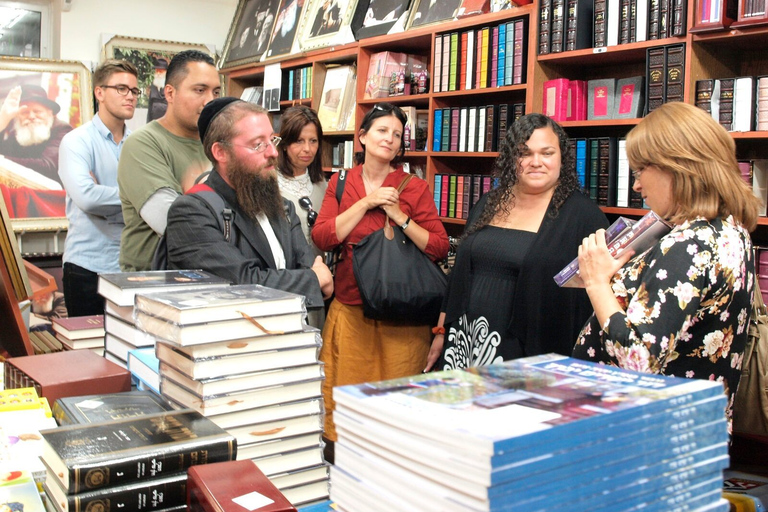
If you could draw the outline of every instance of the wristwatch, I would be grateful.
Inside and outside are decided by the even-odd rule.
[[[403,230],[404,230],[408,227],[411,220],[410,216],[409,218],[408,216],[406,220],[401,226],[400,224],[400,229]]]

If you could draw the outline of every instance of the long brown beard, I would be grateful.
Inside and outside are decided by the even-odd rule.
[[[259,214],[265,214],[267,218],[274,220],[284,215],[283,200],[280,194],[276,173],[272,172],[266,176],[262,175],[264,167],[276,165],[276,159],[270,159],[265,165],[257,169],[250,168],[239,161],[235,160],[228,170],[228,175],[236,194],[238,204],[245,214],[254,221]]]

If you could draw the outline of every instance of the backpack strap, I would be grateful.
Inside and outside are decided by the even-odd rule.
[[[188,190],[186,194],[194,194],[203,199],[216,215],[227,242],[229,242],[231,237],[231,224],[235,214],[231,208],[226,207],[223,198],[208,185],[205,183],[198,183]]]
[[[347,170],[343,169],[339,171],[336,192],[335,196],[339,205],[340,204],[343,194],[346,182]]]

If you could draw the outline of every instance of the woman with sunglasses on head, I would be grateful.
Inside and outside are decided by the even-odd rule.
[[[305,106],[297,106],[286,109],[282,116],[280,129],[281,143],[278,148],[278,184],[282,196],[294,203],[295,209],[302,223],[302,228],[310,245],[318,256],[323,254],[314,246],[311,236],[311,229],[317,218],[318,211],[326,191],[327,183],[323,174],[321,161],[323,141],[323,129],[315,111]]]
[[[426,361],[431,339],[430,325],[405,324],[394,317],[389,321],[377,321],[364,317],[361,297],[352,267],[352,246],[388,222],[400,229],[417,247],[434,261],[445,259],[449,246],[447,235],[437,213],[432,195],[426,182],[414,177],[399,194],[397,188],[408,175],[398,165],[405,152],[402,140],[406,116],[400,107],[380,102],[363,117],[358,134],[364,152],[355,155],[361,164],[347,172],[343,193],[339,203],[336,198],[336,190],[339,183],[338,174],[331,178],[319,216],[311,234],[318,248],[329,251],[341,245],[341,257],[335,273],[335,298],[330,307],[323,333],[324,343],[320,358],[325,363],[326,377],[323,388],[326,407],[326,439],[336,441],[336,434],[333,419],[334,404],[331,393],[334,386],[403,377],[421,372]]]
[[[650,373],[723,381],[729,400],[725,416],[730,418],[747,338],[755,273],[752,245],[749,232],[756,227],[759,201],[739,173],[732,136],[704,111],[692,105],[674,102],[663,105],[644,118],[627,136],[627,157],[636,177],[633,188],[641,194],[651,209],[675,227],[642,255],[624,254],[617,259],[610,257],[602,230],[585,238],[579,249],[580,273],[595,312],[580,333],[573,351],[574,357]]]

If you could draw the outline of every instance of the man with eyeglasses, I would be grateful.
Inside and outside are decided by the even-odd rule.
[[[214,211],[208,202],[192,191],[176,200],[169,210],[166,237],[169,269],[202,269],[238,284],[258,284],[304,295],[309,313],[323,309],[323,300],[333,293],[332,275],[320,256],[316,256],[307,242],[293,204],[280,196],[276,175],[277,153],[280,138],[275,136],[266,109],[233,97],[215,99],[203,109],[198,125],[206,154],[213,164],[213,169],[205,184],[223,199],[224,208],[231,216],[231,230],[222,229],[219,217],[223,213]]]
[[[157,245],[166,228],[168,210],[175,199],[193,185],[196,178],[210,167],[198,135],[197,122],[203,107],[220,94],[220,79],[213,60],[208,54],[195,50],[186,50],[176,54],[168,65],[164,92],[168,107],[162,118],[151,122],[137,130],[126,143],[118,168],[118,179],[125,223],[121,241],[120,266],[123,271],[141,271],[150,270]]]
[[[11,89],[0,107],[0,154],[8,159],[32,170],[54,181],[59,182],[57,173],[59,149],[62,138],[72,130],[71,126],[56,117],[62,108],[54,101],[49,98],[44,88],[39,85],[23,84]]]
[[[140,91],[138,87],[138,71],[130,62],[119,60],[107,60],[95,70],[93,75],[94,95],[98,104],[98,111],[91,121],[68,133],[62,140],[59,153],[58,172],[66,192],[66,212],[69,224],[63,257],[63,289],[69,317],[99,314],[103,314],[105,304],[97,291],[98,272],[119,272],[120,235],[124,225],[117,181],[118,161],[125,142],[130,133],[125,121],[133,118]]]

